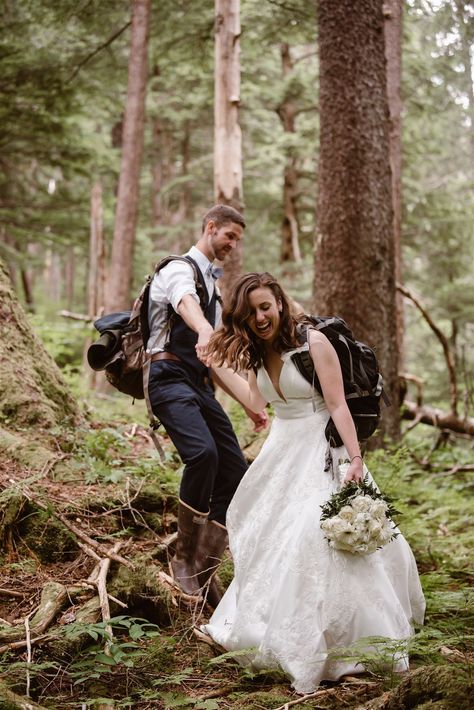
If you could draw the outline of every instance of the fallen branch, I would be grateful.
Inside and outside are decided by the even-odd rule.
[[[88,323],[92,323],[93,319],[86,315],[72,312],[67,310],[61,310],[57,314],[63,317]]]
[[[109,600],[106,585],[106,580],[110,565],[110,556],[100,561],[99,572],[97,580],[97,588],[100,601],[102,618],[104,623],[105,630],[107,634],[108,639],[105,645],[105,651],[106,655],[110,655],[110,644],[113,639],[113,632],[110,623],[110,611]],[[110,551],[116,553],[117,553],[123,543],[119,540]]]
[[[26,592],[24,593],[11,590],[3,588],[0,588],[0,595],[12,597],[17,598],[23,598],[26,594]]]
[[[30,670],[30,666],[32,659],[32,649],[30,629],[29,620],[29,615],[25,617],[24,623],[25,627],[26,645],[27,652],[26,667],[26,695],[29,699],[30,695],[30,687],[31,681]]]
[[[449,469],[450,470],[443,471],[433,475],[433,478],[443,477],[447,476],[454,475],[459,472],[469,472],[474,471],[474,464],[458,464]]]
[[[451,415],[457,418],[457,402],[458,398],[457,389],[457,379],[455,369],[455,363],[453,354],[447,338],[444,334],[434,322],[431,317],[415,295],[410,290],[398,283],[397,282],[396,289],[411,301],[418,309],[429,326],[440,342],[443,350],[448,371],[450,386],[450,397]]]
[[[329,688],[330,689],[320,690],[313,693],[302,696],[294,700],[290,701],[279,707],[274,710],[288,710],[289,708],[315,698],[328,697],[335,694],[335,689]]]
[[[30,698],[18,695],[12,691],[0,680],[0,696],[2,701],[2,707],[7,707],[12,709],[10,710],[48,710],[45,707],[33,702]]]
[[[38,609],[31,619],[28,627],[36,634],[43,634],[52,622],[64,603],[69,597],[66,587],[61,584],[54,582],[47,582],[43,588]],[[15,626],[0,631],[0,640],[9,642],[18,640],[23,635],[23,631],[22,627]]]
[[[20,649],[27,646],[27,641],[23,639],[18,641],[11,642],[0,646],[0,654],[4,653],[10,650]],[[55,638],[50,634],[44,634],[30,639],[31,646],[41,641],[48,640]]]
[[[402,418],[408,420],[416,420],[422,423],[459,433],[474,436],[474,418],[471,417],[463,419],[452,413],[448,412],[432,407],[426,405],[419,407],[413,402],[405,400],[402,407]]]

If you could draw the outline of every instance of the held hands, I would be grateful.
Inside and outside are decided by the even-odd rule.
[[[248,417],[253,421],[254,425],[254,431],[259,432],[263,430],[267,427],[269,422],[269,418],[267,412],[263,410],[257,414],[246,407],[243,407]]]
[[[210,338],[214,331],[211,325],[209,323],[208,326],[209,327],[205,326],[198,331],[198,341],[195,347],[197,356],[198,358],[204,365],[209,366],[211,365],[211,356],[208,352],[207,348]]]
[[[363,464],[362,458],[358,455],[353,457],[345,475],[342,483],[345,484],[351,481],[358,482],[363,479],[364,475]]]

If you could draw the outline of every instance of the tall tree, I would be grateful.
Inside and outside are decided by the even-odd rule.
[[[402,164],[401,89],[402,53],[402,21],[403,15],[402,0],[388,0],[384,5],[384,17],[385,53],[387,65],[387,90],[390,118],[390,160],[392,180],[393,220],[395,254],[395,276],[398,283],[402,282],[401,216],[402,210],[401,176]],[[401,293],[397,293],[396,299],[397,313],[397,336],[399,363],[399,370],[403,368],[403,350],[404,328],[403,297]]]
[[[240,0],[215,0],[215,53],[214,156],[214,190],[216,203],[224,203],[230,205],[240,211],[243,210],[241,129],[239,123],[240,86]],[[240,242],[226,261],[225,272],[221,282],[224,297],[241,272],[243,255]]]
[[[138,214],[139,183],[144,134],[145,101],[148,71],[148,44],[151,8],[151,0],[133,0],[131,37],[127,96],[123,129],[122,150],[122,159],[118,191],[114,233],[109,277],[107,285],[106,302],[108,310],[118,310],[127,308],[129,304],[135,234]]]
[[[283,216],[281,232],[281,240],[280,259],[282,263],[289,261],[301,262],[301,254],[299,240],[299,228],[297,202],[298,192],[298,161],[295,147],[290,144],[287,153],[284,171],[283,192]],[[284,96],[277,109],[284,131],[289,134],[294,134],[296,130],[295,120],[296,108],[291,90],[285,92]],[[293,69],[293,63],[289,44],[285,42],[280,45],[283,78],[287,79],[291,76]]]
[[[319,0],[320,95],[320,156],[318,210],[318,231],[316,244],[314,294],[318,312],[338,314],[350,323],[357,337],[376,347],[387,388],[395,405],[384,411],[383,431],[395,438],[399,432],[395,282],[393,219],[389,154],[389,115],[387,102],[382,3],[378,0],[361,0],[357,3],[347,0]]]

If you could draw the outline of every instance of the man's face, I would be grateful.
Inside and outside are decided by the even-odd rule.
[[[239,224],[232,222],[227,223],[218,227],[211,221],[207,224],[208,244],[214,258],[221,260],[225,259],[228,254],[235,248],[242,237],[243,228]]]

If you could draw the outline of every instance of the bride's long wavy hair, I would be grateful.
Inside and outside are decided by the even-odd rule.
[[[251,308],[249,302],[249,294],[257,288],[269,288],[276,300],[281,302],[282,307],[280,319],[279,333],[273,344],[275,351],[281,353],[297,346],[295,327],[297,320],[292,314],[289,299],[274,277],[269,272],[254,272],[243,275],[235,284],[230,302],[224,307],[222,315],[222,325],[211,338],[207,349],[212,355],[216,365],[225,364],[235,370],[256,370],[262,366],[265,352],[265,344],[249,327],[247,321],[251,314]]]

